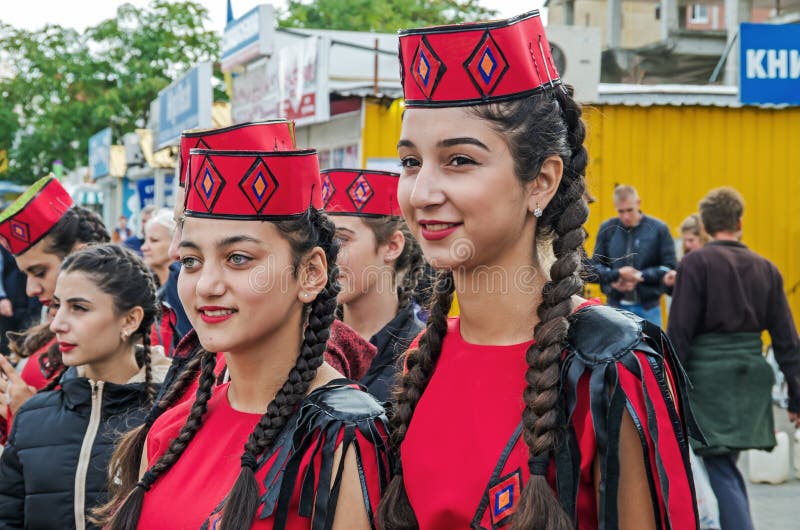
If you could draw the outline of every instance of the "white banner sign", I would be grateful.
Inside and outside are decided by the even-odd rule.
[[[232,107],[233,121],[237,123],[281,118],[295,121],[299,125],[326,121],[330,118],[328,83],[328,62],[330,51],[330,42],[327,38],[310,37],[302,41],[280,49],[269,59],[248,68],[246,72],[235,77],[233,81],[233,102]]]

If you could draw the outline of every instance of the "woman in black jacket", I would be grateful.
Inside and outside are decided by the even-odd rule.
[[[23,405],[15,417],[8,442],[0,460],[0,529],[78,529],[97,528],[86,517],[92,508],[106,501],[108,494],[109,460],[118,435],[143,422],[168,364],[161,351],[150,351],[149,331],[158,313],[153,279],[144,263],[131,252],[116,245],[100,245],[70,255],[63,263],[56,285],[53,305],[57,311],[50,328],[56,335],[65,368],[59,378]]]

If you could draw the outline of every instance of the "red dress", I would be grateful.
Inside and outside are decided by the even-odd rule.
[[[315,529],[324,527],[325,516],[335,509],[338,488],[331,489],[339,472],[330,468],[334,453],[340,446],[344,452],[353,446],[359,456],[360,474],[368,513],[372,516],[388,479],[388,465],[385,441],[385,416],[381,407],[366,393],[341,380],[332,382],[310,393],[300,405],[298,411],[280,436],[272,453],[261,459],[256,474],[262,496],[252,529],[288,528],[293,529]],[[203,425],[173,467],[158,479],[146,494],[138,527],[146,530],[213,529],[221,517],[220,504],[232,487],[241,469],[240,460],[244,445],[261,415],[235,411],[227,399],[228,383],[214,388]],[[147,436],[147,462],[151,465],[162,455],[185,422],[192,402],[185,402],[166,412],[155,422]]]
[[[403,475],[407,493],[421,530],[480,528],[493,529],[506,524],[518,505],[521,490],[529,476],[529,451],[520,432],[527,365],[524,355],[533,341],[509,346],[472,345],[461,338],[459,318],[450,318],[436,370],[416,408],[401,450]],[[647,467],[654,500],[654,512],[661,521],[661,527],[685,530],[696,528],[694,501],[682,429],[675,429],[667,409],[671,406],[658,390],[664,379],[654,374],[662,369],[676,389],[671,367],[662,363],[653,372],[649,355],[651,347],[643,343],[625,354],[624,360],[598,368],[585,366],[567,352],[562,371],[564,406],[572,414],[566,442],[550,462],[548,480],[560,498],[569,499],[565,507],[579,530],[597,529],[599,516],[606,520],[606,528],[616,528],[616,495],[611,492],[608,500],[615,506],[598,514],[592,464],[599,453],[602,468],[612,470],[616,458],[605,460],[606,455],[615,455],[615,436],[609,435],[619,423],[597,419],[601,417],[613,418],[616,414],[606,415],[607,409],[622,410],[613,405],[594,415],[591,407],[601,407],[610,387],[603,383],[614,366],[623,393],[613,395],[625,399],[640,421],[637,426],[647,445]],[[606,435],[603,448],[599,448],[594,426]],[[589,389],[599,381],[600,389],[593,394]]]

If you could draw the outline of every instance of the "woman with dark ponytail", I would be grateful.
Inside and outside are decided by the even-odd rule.
[[[315,151],[221,151],[194,149],[191,154],[179,254],[183,267],[179,279],[179,294],[202,347],[193,369],[200,375],[195,398],[163,412],[148,431],[142,469],[147,469],[130,488],[122,490],[99,515],[105,528],[112,530],[195,528],[238,530],[253,528],[369,528],[388,474],[384,413],[378,402],[324,362],[326,343],[334,316],[338,291],[334,226],[322,213],[318,164]],[[231,382],[217,385],[216,352],[223,352]]]
[[[403,168],[397,195],[406,221],[438,275],[428,326],[406,357],[406,370],[397,389],[390,434],[394,476],[378,510],[382,530],[510,527],[515,530],[697,528],[687,444],[688,427],[693,425],[686,403],[684,374],[661,330],[633,315],[581,299],[581,252],[588,209],[583,197],[587,156],[581,110],[555,70],[538,11],[502,21],[401,31],[400,50],[406,107],[398,149]],[[460,317],[447,319],[455,293],[458,297]]]
[[[421,250],[402,218],[397,201],[398,173],[370,170],[330,169],[322,171],[322,187],[325,210],[336,225],[336,234],[342,246],[339,259],[340,279],[342,286],[338,299],[340,319],[377,347],[377,353],[360,383],[381,402],[389,401],[391,388],[399,368],[397,360],[424,326],[416,317],[412,296],[424,266]]]
[[[15,417],[8,441],[0,459],[0,528],[75,529],[98,528],[89,522],[88,513],[108,499],[108,468],[111,454],[120,432],[142,423],[170,363],[159,346],[151,349],[149,339],[150,329],[159,314],[153,279],[146,265],[131,252],[116,245],[103,244],[73,253],[63,261],[51,303],[55,314],[50,326],[57,339],[66,371],[59,380],[46,387],[22,406]]]
[[[46,307],[50,307],[61,263],[71,253],[92,244],[108,242],[110,238],[102,221],[94,212],[75,205],[67,192],[54,177],[45,177],[35,183],[0,215],[0,240],[14,255],[19,269],[27,275],[26,291],[28,296],[37,298]],[[4,443],[13,413],[38,390],[58,379],[64,368],[61,362],[61,354],[47,321],[24,332],[10,334],[11,356],[21,360],[15,369],[6,358],[0,356],[0,367],[7,379],[0,378],[0,439]]]

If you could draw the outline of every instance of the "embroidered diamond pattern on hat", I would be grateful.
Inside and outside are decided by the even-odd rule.
[[[509,70],[509,65],[503,53],[490,33],[486,31],[469,58],[465,61],[464,66],[473,82],[483,97],[490,95],[495,89],[504,75]]]
[[[446,66],[430,46],[426,38],[422,37],[411,64],[411,75],[414,80],[427,99],[431,98],[434,92],[446,70]]]
[[[278,188],[278,181],[272,173],[266,163],[262,158],[258,158],[239,183],[240,188],[252,206],[255,214],[260,214]]]
[[[521,475],[519,469],[506,476],[499,479],[497,483],[490,487],[488,492],[490,505],[490,514],[493,528],[500,526],[505,521],[516,511],[521,493]]]
[[[326,173],[323,178],[321,191],[322,193],[323,207],[327,207],[330,201],[334,195],[336,191],[336,189],[331,179],[330,180],[330,175]]]
[[[12,220],[10,223],[11,233],[14,237],[23,241],[27,243],[30,241],[30,234],[29,225],[23,222],[16,220]]]
[[[353,181],[347,189],[348,195],[357,211],[360,211],[374,195],[374,191],[370,185],[367,179],[362,173]]]
[[[203,161],[195,175],[193,185],[203,205],[209,213],[211,212],[225,185],[224,181],[209,157],[204,157]]]
[[[190,173],[190,169],[189,164],[190,158],[189,153],[185,153],[186,159],[186,167],[182,169],[183,173],[181,183],[183,186]],[[195,144],[195,145],[190,147],[190,149],[198,148],[199,149],[210,149],[210,147],[201,137]]]

